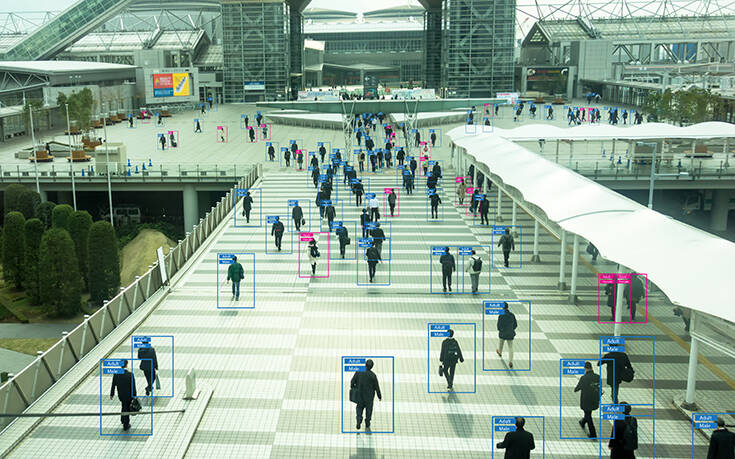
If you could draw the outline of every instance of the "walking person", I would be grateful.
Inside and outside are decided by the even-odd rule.
[[[481,217],[481,225],[484,224],[489,225],[489,220],[488,216],[489,212],[489,205],[490,203],[486,195],[483,195],[482,199],[479,204],[479,208]]]
[[[374,278],[376,271],[377,264],[382,262],[380,251],[377,243],[378,241],[374,239],[371,246],[366,250],[365,257],[368,264],[369,282],[374,282]]]
[[[618,394],[620,385],[625,379],[627,383],[633,380],[634,372],[630,360],[625,352],[609,352],[603,355],[602,359],[597,364],[598,366],[605,365],[607,372],[606,383],[611,387],[611,399],[614,404],[618,404]]]
[[[249,135],[250,142],[254,142],[255,140],[255,132],[253,126],[249,127],[248,135]]]
[[[368,237],[367,223],[370,222],[370,218],[367,212],[367,209],[363,208],[360,217],[360,222],[362,229],[362,237],[364,238]]]
[[[712,432],[708,448],[707,459],[735,459],[735,433],[729,431],[725,426],[725,422],[723,418],[718,416],[716,422],[717,428]]]
[[[110,393],[110,400],[112,400],[117,389],[118,399],[121,403],[121,413],[131,412],[131,404],[133,400],[137,395],[135,382],[133,374],[127,370],[128,360],[124,358],[122,361],[123,373],[116,373],[113,375]],[[121,422],[125,431],[130,429],[130,415],[121,415]]]
[[[311,266],[312,272],[312,276],[315,276],[317,265],[318,259],[320,256],[320,254],[316,240],[313,239],[307,244],[309,260]]]
[[[450,251],[449,247],[445,247],[444,254],[440,256],[439,261],[442,267],[442,279],[443,291],[446,292],[448,287],[450,292],[452,291],[451,287],[452,279],[452,274],[456,269],[455,260],[453,256],[448,252]]]
[[[377,198],[374,194],[371,198],[369,198],[367,203],[370,210],[370,217],[371,221],[377,222],[380,218],[379,208],[380,206]]]
[[[395,192],[395,189],[391,189],[391,190],[388,196],[388,203],[391,217],[393,217],[396,204],[397,196]]]
[[[508,366],[513,369],[513,341],[516,334],[517,323],[515,315],[509,310],[509,306],[507,302],[504,302],[504,308],[502,314],[498,315],[497,326],[499,341],[499,345],[496,351],[497,355],[502,358],[502,354],[504,345],[507,342],[509,354]]]
[[[338,238],[341,258],[345,259],[346,247],[350,242],[349,234],[347,229],[344,225],[340,225],[334,230]]]
[[[589,431],[588,438],[597,438],[595,426],[591,415],[593,411],[598,410],[601,393],[600,383],[601,384],[600,376],[594,373],[592,365],[588,360],[584,366],[585,370],[585,374],[580,378],[573,392],[580,392],[580,406],[585,416],[578,422],[583,430],[587,424]]]
[[[315,188],[318,186],[319,172],[317,168],[313,168],[311,174],[313,183]]]
[[[246,191],[246,194],[242,201],[243,210],[241,215],[246,217],[246,223],[249,223],[250,215],[252,207],[253,199],[250,195],[250,193]]]
[[[303,217],[303,210],[299,205],[297,200],[292,209],[291,215],[295,225],[296,231],[300,231],[301,225],[306,223]]]
[[[430,137],[432,148],[435,147],[436,139],[437,137],[435,132],[433,131],[432,130]]]
[[[413,193],[412,192],[414,188],[414,174],[409,171],[405,171],[404,169],[404,174],[406,182],[406,187],[407,195],[412,195]]]
[[[296,160],[298,165],[298,169],[303,169],[303,154],[301,150],[297,150],[296,155]]]
[[[463,206],[464,199],[466,194],[467,187],[466,186],[463,177],[458,184],[456,194],[457,192],[457,200],[459,204],[459,206]]]
[[[454,330],[448,329],[449,337],[443,340],[440,353],[440,361],[442,365],[441,373],[445,376],[448,390],[453,390],[453,384],[456,366],[458,361],[463,363],[464,359],[458,341],[453,337],[454,333]]]
[[[322,164],[325,161],[326,149],[323,144],[319,148],[319,152]]]
[[[362,172],[364,171],[365,161],[365,152],[361,151],[358,157],[359,167],[360,172]]]
[[[474,294],[478,293],[479,285],[479,278],[482,268],[482,262],[481,258],[477,255],[475,250],[471,250],[471,255],[467,265],[466,271],[469,275],[471,280],[471,292]]]
[[[515,431],[507,432],[503,441],[496,444],[496,448],[501,449],[506,449],[504,459],[526,459],[530,458],[530,451],[535,450],[535,444],[533,434],[524,430],[525,420],[523,417],[517,417],[515,425],[516,427]]]
[[[438,219],[438,206],[442,201],[435,189],[431,189],[431,193],[429,198],[430,200],[431,214],[431,218]]]
[[[329,231],[331,231],[331,227],[336,215],[336,210],[330,201],[330,203],[326,206],[324,214],[328,221],[328,225]]]
[[[164,135],[163,134],[159,134],[159,140],[161,145],[161,149],[164,150],[166,149],[166,139]]]
[[[375,228],[368,232],[373,239],[373,243],[380,254],[382,255],[382,245],[386,238],[384,232],[380,226],[380,223],[375,222]]]
[[[497,246],[502,248],[504,260],[504,265],[506,268],[509,267],[509,255],[511,250],[515,250],[513,237],[510,233],[510,229],[506,227],[505,232],[501,237]]]
[[[631,405],[626,402],[621,402],[624,407],[625,420],[614,420],[613,428],[608,446],[611,451],[610,459],[635,459],[635,452],[638,448],[638,441],[637,420],[634,416],[630,415],[631,411]]]
[[[359,180],[353,185],[353,192],[355,195],[355,199],[356,205],[357,207],[361,206],[362,202],[362,197],[364,192],[364,188],[362,182],[361,184],[361,179],[357,179]]]
[[[279,252],[281,251],[282,238],[284,233],[284,226],[279,217],[276,217],[276,221],[272,225],[271,235],[275,237],[275,244]]]
[[[244,280],[244,270],[241,264],[237,261],[237,257],[233,255],[233,263],[229,265],[227,273],[227,282],[232,281],[232,299],[238,302],[239,298],[240,288],[240,283],[243,278]]]
[[[639,276],[635,275],[631,275],[630,282],[629,284],[625,285],[624,292],[624,298],[628,304],[628,308],[630,311],[631,322],[635,321],[637,306],[638,303],[645,294],[644,288]]]
[[[404,164],[405,155],[405,151],[403,149],[403,147],[400,147],[399,151],[397,152],[396,157],[400,166]]]
[[[137,357],[140,361],[139,368],[143,371],[147,384],[145,390],[147,397],[153,392],[153,383],[156,377],[158,366],[157,358],[155,349],[150,345],[150,341],[148,341],[147,347],[142,347],[138,349]]]
[[[273,162],[275,159],[275,148],[272,146],[274,145],[269,145],[268,148],[268,153],[269,161]]]
[[[285,150],[284,151],[284,158],[286,166],[286,167],[290,167],[291,152],[287,149]]]
[[[377,377],[372,370],[374,363],[372,359],[367,359],[365,365],[365,371],[359,371],[354,374],[351,380],[350,385],[351,389],[355,389],[356,395],[356,400],[352,400],[357,404],[356,410],[357,430],[359,430],[361,426],[363,418],[363,411],[365,414],[365,429],[369,431],[371,423],[374,398],[376,394],[378,399],[382,401],[382,396]]]

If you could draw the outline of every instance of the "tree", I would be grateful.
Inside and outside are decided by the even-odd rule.
[[[20,289],[22,285],[24,256],[25,236],[25,219],[21,213],[16,211],[13,211],[5,215],[3,231],[3,270],[6,283],[13,283],[16,288]]]
[[[88,241],[89,231],[92,224],[92,216],[86,211],[75,211],[72,216],[69,226],[69,232],[74,244],[79,267],[79,271],[83,278],[85,288],[88,284],[88,272],[87,268],[88,252]]]
[[[52,224],[52,216],[53,210],[56,205],[54,202],[48,201],[40,203],[37,209],[36,214],[43,224],[45,229],[49,229]]]
[[[26,219],[31,219],[37,217],[37,208],[41,202],[41,197],[39,193],[33,190],[26,188],[21,195],[18,204],[18,211],[22,213]]]
[[[33,304],[39,304],[40,300],[40,274],[39,253],[41,241],[44,231],[43,223],[38,218],[33,218],[25,221],[24,275],[23,281],[23,285]]]
[[[112,225],[107,221],[97,221],[90,227],[88,242],[88,282],[91,301],[97,304],[116,295],[120,286],[120,266],[117,239]]]
[[[45,232],[41,240],[39,254],[39,265],[44,277],[40,285],[40,299],[47,308],[47,313],[53,316],[67,317],[72,316],[80,311],[81,303],[81,289],[82,283],[79,272],[73,242],[67,231],[61,228],[55,227]]]
[[[68,96],[61,91],[57,96],[57,105],[63,110],[63,114],[66,119],[66,110],[64,105],[68,103],[69,121],[70,126],[75,120],[78,124],[78,126],[81,130],[88,128],[90,124],[94,100],[92,91],[87,87],[78,92],[73,92]]]
[[[20,210],[20,204],[21,197],[27,188],[25,186],[18,184],[11,184],[6,187],[4,191],[4,214],[7,215],[7,213]]]
[[[56,228],[60,228],[64,229],[68,231],[69,230],[71,218],[74,212],[73,208],[67,204],[62,204],[54,206],[52,213],[52,227]]]

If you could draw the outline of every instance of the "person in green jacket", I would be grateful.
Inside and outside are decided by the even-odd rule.
[[[244,277],[244,271],[242,265],[237,261],[237,257],[235,255],[233,258],[233,263],[229,266],[227,274],[227,282],[232,281],[232,297],[235,301],[239,300],[240,286],[240,282]]]

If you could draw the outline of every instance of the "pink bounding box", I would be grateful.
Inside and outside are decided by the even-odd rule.
[[[648,283],[647,274],[641,273],[598,273],[598,323],[603,324],[612,324],[616,323],[627,324],[646,324],[648,315]],[[602,320],[602,300],[603,296],[608,297],[605,293],[605,289],[608,285],[612,285],[612,299],[613,305],[617,304],[616,297],[618,292],[617,284],[625,285],[624,289],[632,290],[631,281],[632,277],[638,277],[643,287],[642,297],[638,301],[643,300],[644,309],[636,315],[644,317],[643,321],[638,320],[632,321],[632,311],[629,297],[626,305],[625,298],[622,304],[626,306],[627,320],[622,320],[619,322],[612,320],[606,321]],[[607,297],[605,306],[612,313],[612,307],[607,306]]]

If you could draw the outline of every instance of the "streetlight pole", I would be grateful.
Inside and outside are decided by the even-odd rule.
[[[106,155],[107,165],[107,182],[108,188],[109,208],[110,224],[114,227],[113,207],[112,202],[111,180],[110,175],[110,170],[109,151],[107,139],[106,124],[106,114],[103,110],[102,117],[103,115],[103,124],[104,142]],[[104,108],[104,102],[103,105]]]
[[[73,199],[73,205],[75,212],[77,209],[77,203],[75,189],[75,182],[73,166],[73,160],[72,145],[69,114],[68,108],[68,104],[65,104],[66,115],[67,119],[67,131],[68,137],[69,155],[70,173],[72,189]]]
[[[34,160],[34,165],[36,186],[38,194],[41,195],[40,188],[39,177],[37,159],[36,146],[34,129],[33,122],[32,109],[32,105],[29,105],[29,112],[31,129],[32,143],[32,152]]]

